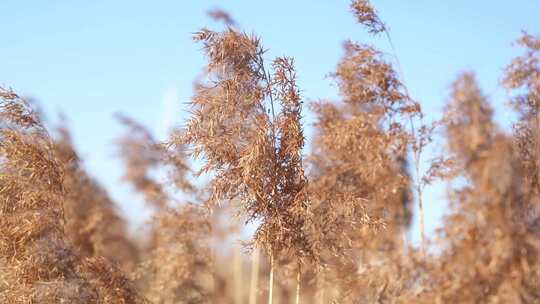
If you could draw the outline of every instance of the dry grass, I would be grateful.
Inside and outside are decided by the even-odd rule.
[[[124,116],[117,117],[128,131],[118,140],[119,154],[125,165],[124,181],[129,182],[156,213],[146,226],[147,237],[135,242],[127,232],[127,224],[104,189],[86,173],[65,126],[51,136],[39,116],[25,100],[9,89],[0,90],[0,303],[295,303],[540,303],[540,156],[538,149],[540,102],[540,38],[525,32],[518,42],[526,51],[510,63],[504,73],[502,85],[508,90],[511,104],[520,115],[511,133],[503,131],[492,118],[492,108],[470,72],[462,74],[455,80],[442,119],[425,125],[420,104],[409,95],[406,85],[384,53],[369,45],[351,41],[344,42],[344,54],[331,76],[340,91],[339,99],[310,102],[309,108],[315,115],[313,149],[305,152],[302,114],[305,108],[292,57],[267,58],[260,38],[237,29],[234,21],[225,11],[213,10],[209,16],[225,24],[224,31],[201,30],[193,37],[201,46],[207,62],[190,103],[189,120],[164,143],[158,142],[144,126]],[[412,222],[413,203],[422,208],[423,187],[437,180],[448,184],[450,209],[437,236],[439,241],[429,245],[422,230],[421,247],[412,247],[403,240]],[[355,0],[350,7],[358,22],[372,34],[391,35],[368,1]],[[437,135],[446,148],[422,172],[422,153]],[[246,223],[255,223],[255,232],[241,253],[238,246],[228,246]],[[193,180],[203,173],[210,179],[206,185]],[[198,158],[201,168],[194,168],[189,158]]]
[[[64,231],[65,222],[64,203],[68,196],[64,183],[65,173],[56,152],[54,143],[43,126],[38,115],[31,109],[27,102],[10,90],[0,89],[0,116],[2,120],[0,152],[2,161],[0,180],[2,203],[0,211],[0,228],[3,232],[0,241],[0,258],[5,268],[3,272],[3,282],[5,286],[0,291],[0,299],[5,303],[144,303],[119,270],[109,265],[105,258],[86,258],[68,241]]]

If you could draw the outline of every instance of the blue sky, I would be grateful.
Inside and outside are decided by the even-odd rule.
[[[341,45],[345,38],[373,44],[390,53],[390,48],[385,38],[371,38],[348,12],[348,1],[308,0],[287,1],[283,0],[265,1],[230,0],[226,1],[157,1],[60,0],[36,1],[2,0],[0,4],[0,85],[11,87],[23,95],[38,99],[52,121],[60,111],[67,115],[78,147],[90,172],[102,182],[130,215],[139,220],[145,215],[138,199],[129,193],[129,188],[118,182],[122,172],[113,142],[122,129],[113,118],[113,113],[122,112],[144,123],[161,137],[168,126],[180,123],[184,117],[181,104],[189,100],[193,80],[204,63],[198,46],[191,41],[191,34],[204,25],[214,28],[220,27],[205,16],[208,9],[219,7],[231,13],[243,29],[261,36],[270,56],[287,55],[295,58],[303,97],[307,100],[336,97],[336,90],[325,76],[333,70],[341,54]],[[492,98],[498,120],[505,126],[509,125],[513,116],[504,108],[505,94],[498,86],[502,69],[520,51],[511,45],[523,28],[535,33],[540,33],[540,3],[536,0],[492,1],[483,0],[471,1],[460,0],[448,1],[406,1],[372,0],[382,18],[388,25],[411,95],[420,100],[429,117],[437,118],[448,95],[448,86],[459,71],[474,70],[486,94]],[[435,188],[426,193],[426,225],[431,232],[444,209],[444,202]],[[312,120],[308,114],[304,122],[308,127]]]

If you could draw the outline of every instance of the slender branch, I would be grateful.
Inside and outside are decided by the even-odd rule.
[[[252,260],[251,275],[251,280],[250,289],[249,300],[249,304],[256,304],[257,302],[257,295],[259,275],[260,257],[260,253],[258,249],[254,247],[253,252]]]
[[[276,121],[274,106],[274,101],[272,89],[272,84],[270,76],[266,71],[264,66],[264,62],[262,57],[259,53],[257,60],[267,86],[267,90],[268,96],[270,100],[272,119],[271,125],[272,135],[272,142],[274,158],[273,160],[274,170],[269,174],[272,174],[272,178],[275,182],[278,164],[277,149],[277,140],[275,127]],[[268,303],[272,304],[273,300],[273,291],[274,269],[274,255],[273,248],[271,248],[271,254],[270,252],[271,260],[271,266],[269,284],[269,298]],[[277,183],[274,183],[274,187],[272,195],[272,203],[276,203],[275,197],[278,192],[277,187]]]
[[[413,147],[413,154],[415,169],[415,186],[416,194],[418,202],[420,227],[421,251],[423,257],[425,257],[425,229],[423,201],[423,197],[422,193],[423,191],[420,179],[420,159],[421,155],[422,147]],[[412,100],[410,96],[401,65],[399,58],[397,55],[396,49],[393,42],[388,30],[385,26],[383,30],[392,50],[393,56],[395,59],[398,70],[399,76],[403,85],[407,99]],[[413,117],[409,117],[409,121],[411,129],[411,134],[414,140],[416,138],[416,134],[414,122],[412,118]]]
[[[273,302],[273,289],[274,273],[274,269],[275,265],[274,256],[272,252],[271,257],[271,266],[269,282],[269,289],[268,300],[268,304],[272,304]]]
[[[420,227],[421,249],[422,256],[425,257],[426,252],[425,243],[425,229],[423,201],[423,195],[422,186],[418,180],[420,177],[419,152],[414,152],[415,156],[415,162],[416,180],[417,178],[416,187],[416,195],[418,200],[419,214]]]
[[[234,300],[235,304],[240,304],[243,302],[242,287],[243,280],[242,275],[242,262],[241,249],[239,244],[235,244],[234,255],[234,270],[233,274],[234,284]]]
[[[317,275],[317,289],[318,289],[316,293],[317,299],[317,304],[324,304],[325,302],[325,289],[324,278],[324,274],[325,273],[321,272]]]
[[[302,264],[298,263],[297,275],[296,282],[296,304],[300,304],[300,299],[301,281],[301,265]]]

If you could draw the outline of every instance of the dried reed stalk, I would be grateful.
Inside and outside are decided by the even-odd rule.
[[[237,304],[243,304],[243,289],[242,291],[243,283],[243,279],[242,258],[241,249],[239,244],[235,244],[233,248],[234,252],[233,263],[234,263],[233,268],[233,274],[234,286],[233,284],[234,292],[233,290],[234,296],[234,302]]]
[[[268,299],[268,303],[271,304],[273,303],[273,298],[274,278],[275,262],[274,257],[275,256],[271,255],[270,259],[270,265],[269,282]]]
[[[125,271],[132,271],[139,258],[139,247],[128,237],[126,220],[120,216],[115,202],[111,200],[105,189],[84,170],[83,164],[73,145],[71,135],[65,126],[57,130],[58,135],[54,142],[55,152],[64,170],[64,187],[66,191],[66,197],[64,201],[64,211],[66,220],[65,227],[65,233],[70,242],[84,255],[88,257],[104,257],[108,260],[121,266]]]
[[[260,259],[260,254],[259,250],[255,248],[252,253],[251,276],[250,281],[249,304],[255,304],[257,303],[258,295],[259,277]]]
[[[0,88],[0,190],[0,228],[3,232],[0,238],[0,261],[8,261],[5,271],[9,284],[6,289],[0,291],[0,300],[12,303],[147,303],[137,293],[123,274],[104,259],[99,257],[87,258],[83,257],[65,240],[64,223],[64,201],[66,197],[63,179],[65,174],[55,152],[54,144],[38,115],[27,102],[12,91]]]
[[[297,267],[296,285],[296,294],[295,303],[298,304],[300,303],[301,294],[301,273],[302,275],[301,269],[301,265],[299,262]]]

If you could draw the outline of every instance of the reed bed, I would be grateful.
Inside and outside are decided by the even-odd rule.
[[[520,115],[512,130],[506,131],[494,122],[490,102],[477,83],[473,72],[463,72],[452,82],[443,117],[426,124],[421,105],[407,90],[387,27],[368,0],[354,0],[349,7],[355,19],[369,34],[386,36],[394,53],[390,55],[362,42],[344,41],[343,55],[330,77],[340,93],[337,100],[304,101],[293,57],[268,58],[261,37],[243,32],[227,12],[212,10],[208,15],[224,24],[222,30],[201,29],[193,35],[207,62],[195,84],[186,122],[160,143],[147,128],[129,117],[117,115],[127,132],[116,142],[124,167],[123,181],[132,185],[155,214],[145,226],[145,238],[135,238],[127,231],[128,224],[103,186],[88,174],[72,142],[68,126],[49,128],[32,104],[9,88],[0,89],[0,303],[153,303],[160,304],[233,303],[540,303],[540,156],[538,147],[540,104],[540,37],[524,32],[517,44],[525,50],[503,72],[501,86],[507,91],[512,108]],[[423,225],[423,189],[433,182],[446,183],[449,209],[435,238],[426,236]],[[415,205],[419,209],[420,245],[412,246],[405,237],[410,230]],[[314,114],[314,138],[305,138],[302,116],[307,110]],[[435,140],[445,143],[441,153],[427,161],[424,153]],[[255,228],[252,236],[243,243],[237,241],[247,223]],[[313,144],[309,152],[304,146],[307,139]]]

